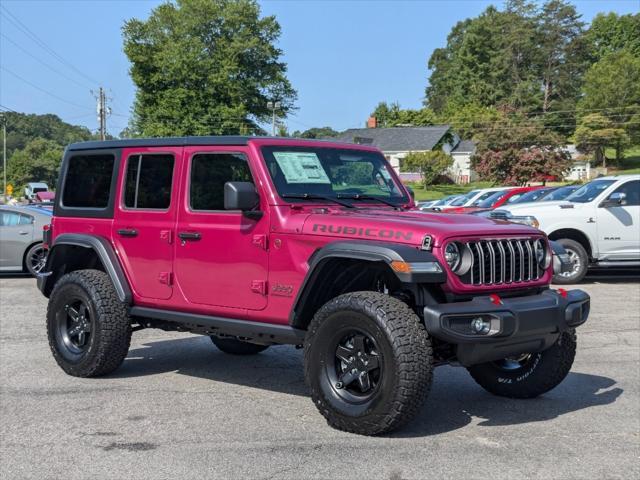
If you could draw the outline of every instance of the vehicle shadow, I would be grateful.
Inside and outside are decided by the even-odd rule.
[[[559,387],[538,398],[527,400],[518,400],[496,397],[486,392],[474,382],[465,369],[445,366],[436,369],[431,393],[419,415],[408,426],[388,436],[400,438],[423,437],[456,430],[465,427],[475,419],[481,419],[479,425],[487,427],[522,424],[544,421],[587,408],[614,403],[623,392],[613,379],[601,376],[572,372]],[[246,357],[223,354],[205,337],[187,337],[189,338],[150,342],[139,348],[132,349],[122,367],[111,378],[138,377],[170,372],[221,382],[305,397],[310,395],[304,381],[302,363],[302,352],[287,346],[275,346],[260,354]]]

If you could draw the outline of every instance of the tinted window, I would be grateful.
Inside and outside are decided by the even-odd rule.
[[[34,218],[28,215],[20,215],[19,224],[22,225],[28,225],[33,223],[34,219]]]
[[[562,200],[581,187],[577,186],[566,186],[553,190],[549,193],[545,194],[541,199],[541,201],[551,201]]]
[[[170,206],[174,160],[173,155],[135,155],[128,158],[124,198],[125,207],[129,208],[152,209],[166,209]]]
[[[83,155],[70,157],[64,185],[62,202],[65,207],[96,208],[107,208],[109,201],[111,183],[115,159],[113,155],[99,154],[95,155]]]
[[[0,214],[0,226],[15,226],[19,224],[20,220],[20,215],[16,213],[7,211],[2,211]]]
[[[617,188],[614,193],[622,193],[626,194],[626,197],[624,205],[629,206],[636,206],[640,205],[640,180],[634,180],[626,183]]]
[[[614,182],[616,180],[595,180],[583,186],[567,197],[566,198],[567,201],[581,203],[586,203],[592,201]]]
[[[492,194],[488,193],[483,195],[477,200],[472,205],[477,206],[484,208],[488,208],[492,207],[500,200],[509,193],[508,189],[503,191],[499,191]]]
[[[224,210],[224,183],[233,181],[253,182],[247,161],[244,155],[235,153],[216,153],[214,154],[197,154],[192,158],[190,177],[190,205],[193,210]]]

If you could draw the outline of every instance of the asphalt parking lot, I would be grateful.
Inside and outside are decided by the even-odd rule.
[[[67,376],[58,368],[49,352],[44,325],[46,302],[29,277],[1,277],[0,282],[0,477],[8,479],[39,478],[99,479],[196,478],[318,478],[408,479],[431,478],[640,478],[640,278],[593,277],[581,287],[593,296],[590,321],[578,331],[579,347],[572,373],[558,388],[538,399],[522,401],[495,398],[477,386],[463,368],[443,367],[437,369],[432,392],[417,420],[406,429],[385,437],[370,438],[335,431],[328,427],[310,400],[303,380],[301,351],[288,347],[274,347],[252,358],[231,357],[217,350],[207,338],[149,330],[135,333],[128,359],[115,374],[100,379],[80,379]]]

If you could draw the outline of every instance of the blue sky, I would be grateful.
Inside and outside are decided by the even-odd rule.
[[[398,101],[405,108],[420,108],[428,76],[427,61],[433,49],[443,46],[449,31],[457,21],[477,15],[490,4],[502,5],[502,1],[468,0],[360,0],[266,0],[260,2],[263,14],[276,16],[282,28],[280,43],[289,71],[289,79],[298,92],[297,112],[286,121],[290,131],[328,125],[338,130],[363,126],[367,116],[379,101]],[[3,7],[39,38],[49,50],[43,48],[13,22],[4,10],[0,11],[0,104],[13,110],[32,113],[55,113],[68,122],[96,129],[95,101],[89,90],[103,85],[112,99],[113,114],[108,120],[108,131],[118,134],[126,125],[135,90],[128,74],[128,62],[122,50],[121,25],[128,18],[146,18],[152,8],[161,2],[154,0],[2,0]],[[640,10],[640,0],[579,0],[574,2],[587,23],[599,11],[634,13]],[[67,63],[61,63],[55,54]]]

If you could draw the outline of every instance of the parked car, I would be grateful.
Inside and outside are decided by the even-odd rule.
[[[457,194],[453,194],[444,197],[438,200],[431,201],[418,203],[417,206],[420,210],[428,211],[434,208],[441,208],[449,205],[453,202],[463,197],[465,195]]]
[[[52,245],[43,274],[38,276],[38,287],[49,300],[46,322],[50,348],[59,366],[72,376],[91,377],[112,373],[126,358],[133,331],[150,328],[207,335],[221,351],[239,355],[256,354],[277,343],[304,346],[304,373],[314,403],[330,425],[349,432],[370,435],[391,431],[407,423],[419,410],[430,388],[434,366],[451,362],[467,367],[476,382],[491,393],[512,398],[531,398],[551,390],[568,375],[576,352],[575,328],[587,320],[590,298],[581,290],[558,291],[548,288],[554,269],[562,270],[564,251],[534,228],[482,218],[417,212],[410,194],[380,150],[370,146],[320,141],[233,136],[122,140],[73,144],[66,149],[47,244]]]
[[[545,196],[549,195],[558,189],[558,187],[541,187],[525,193],[516,198],[510,199],[509,204],[517,204],[541,201]]]
[[[503,205],[508,204],[518,199],[524,194],[541,188],[542,187],[516,187],[497,191],[487,197],[483,200],[475,201],[469,206],[452,208],[447,210],[447,213],[470,213],[478,211],[495,209]]]
[[[472,190],[460,198],[454,200],[444,207],[440,209],[445,212],[449,212],[456,208],[474,206],[497,192],[508,190],[514,187],[494,187],[490,188]]]
[[[555,275],[554,282],[561,284],[576,283],[583,279],[589,267],[613,268],[640,267],[640,175],[621,175],[599,178],[577,189],[563,201],[552,201],[506,206],[504,210],[515,217],[524,215],[536,217],[540,228],[549,238],[562,244],[570,257],[573,266],[570,271]]]
[[[565,199],[574,192],[582,186],[578,185],[567,185],[569,186],[558,187],[558,188],[547,193],[537,200],[543,202],[550,201],[556,201]]]
[[[43,182],[31,182],[26,185],[24,190],[25,198],[30,202],[36,202],[36,194],[43,192],[48,192],[49,188],[47,184]]]
[[[46,257],[46,250],[43,244],[43,227],[51,222],[52,213],[49,209],[27,206],[0,206],[0,271],[22,271],[27,272],[35,276],[43,268]]]

